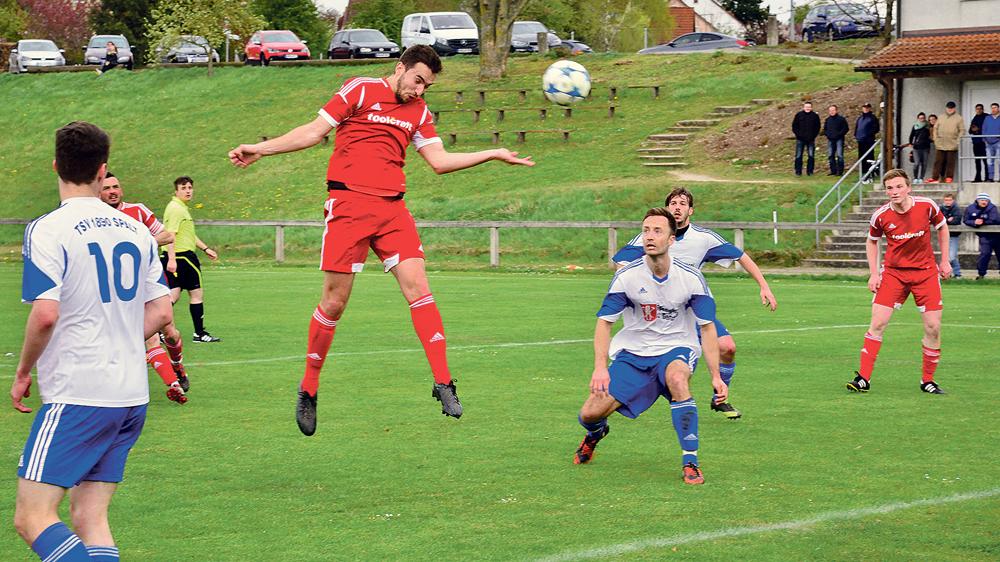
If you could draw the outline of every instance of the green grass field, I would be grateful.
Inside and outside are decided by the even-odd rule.
[[[996,462],[995,353],[1000,323],[982,307],[996,287],[947,283],[943,355],[937,379],[950,394],[936,397],[918,392],[920,319],[911,304],[897,315],[887,334],[869,395],[849,394],[843,387],[855,367],[871,299],[861,280],[774,279],[771,285],[781,305],[775,314],[761,309],[753,281],[735,276],[709,276],[723,318],[740,348],[731,401],[746,413],[741,421],[726,421],[706,411],[710,384],[702,367],[692,383],[701,411],[701,458],[707,485],[689,488],[680,481],[678,448],[667,407],[659,404],[636,421],[612,418],[613,429],[590,466],[573,466],[571,456],[582,435],[575,419],[591,374],[593,317],[608,283],[608,274],[561,275],[431,272],[431,282],[448,330],[451,365],[467,412],[461,421],[443,417],[430,395],[430,374],[392,276],[364,272],[339,327],[321,386],[318,433],[304,438],[294,423],[294,391],[300,375],[308,319],[319,294],[320,272],[301,268],[207,268],[207,327],[225,340],[218,345],[185,345],[193,390],[185,407],[168,402],[155,375],[148,420],[112,509],[112,523],[125,560],[515,560],[596,558],[630,560],[996,560],[1000,555],[1000,467]],[[0,560],[33,560],[11,526],[16,463],[33,417],[0,409],[0,450],[6,493],[0,494]],[[0,313],[8,328],[0,332],[0,381],[10,382],[29,308],[18,304],[20,266],[0,264]],[[175,309],[180,328],[190,338],[190,320],[183,302]]]

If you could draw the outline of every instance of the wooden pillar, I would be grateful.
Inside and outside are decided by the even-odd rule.
[[[884,169],[895,168],[895,163],[893,157],[894,151],[895,125],[895,101],[894,82],[891,77],[878,76],[877,79],[883,88],[883,94],[884,110],[882,114],[882,123],[881,127],[882,135],[882,152],[881,156]]]
[[[611,269],[615,269],[615,265],[613,259],[618,247],[617,234],[617,229],[611,226],[608,230],[608,258]]]
[[[745,244],[744,233],[743,229],[736,228],[738,229],[734,229],[734,245],[741,250],[744,249]],[[736,261],[735,266],[736,271],[742,272],[744,270],[742,266]]]
[[[284,226],[275,226],[275,261],[282,264],[285,260],[284,235]]]
[[[499,245],[499,227],[490,227],[490,263],[491,267],[499,267],[500,260]]]

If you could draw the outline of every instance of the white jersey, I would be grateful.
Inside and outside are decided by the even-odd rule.
[[[623,317],[623,327],[612,339],[609,354],[612,359],[622,350],[641,356],[660,356],[675,347],[689,347],[700,355],[700,345],[696,325],[710,324],[715,318],[715,302],[703,277],[698,270],[672,256],[667,278],[655,277],[644,256],[628,264],[615,274],[597,317],[612,323]]]
[[[48,344],[37,362],[38,386],[42,402],[125,408],[149,402],[144,339],[144,303],[168,294],[154,240],[143,224],[109,206],[96,197],[68,198],[55,210],[31,222],[26,228],[23,247],[24,266],[22,292],[22,301],[50,300],[59,301],[59,316]]]
[[[670,255],[689,265],[700,269],[706,262],[713,262],[723,267],[730,267],[734,261],[743,256],[744,252],[724,239],[712,230],[689,223],[689,227],[682,233],[676,236],[674,244],[669,248]],[[628,263],[642,255],[645,251],[641,233],[635,237],[624,247],[618,251],[614,257],[615,263]]]

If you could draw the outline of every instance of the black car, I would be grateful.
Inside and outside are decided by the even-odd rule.
[[[546,33],[548,47],[552,48],[560,46],[562,42],[556,34],[549,30],[542,23],[535,21],[515,21],[512,28],[511,46],[510,50],[513,52],[538,52],[538,33]]]
[[[568,50],[570,54],[575,55],[588,53],[592,53],[593,51],[591,47],[585,43],[575,40],[563,39],[560,46],[562,48]]]
[[[161,45],[155,48],[161,63],[206,63],[210,55],[214,63],[220,62],[220,57],[218,52],[210,47],[208,42],[204,37],[193,35],[183,35],[166,50],[166,45]]]
[[[336,32],[329,43],[328,54],[329,59],[346,58],[395,58],[400,56],[400,48],[396,43],[389,40],[381,31],[373,29],[352,29]]]
[[[859,4],[841,3],[816,6],[809,11],[803,23],[803,32],[808,42],[813,42],[816,37],[823,37],[836,40],[854,37],[873,36],[878,34],[882,29],[885,22],[875,14],[871,13],[867,7]]]

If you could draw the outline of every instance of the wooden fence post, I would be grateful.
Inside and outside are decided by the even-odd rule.
[[[617,251],[618,246],[617,237],[617,228],[611,227],[608,230],[608,252],[609,264],[612,270],[615,268],[613,257]]]
[[[740,228],[735,228],[734,231],[734,245],[738,248],[742,250],[745,246],[744,231]],[[735,264],[735,269],[740,272],[744,271],[743,267],[737,262]]]
[[[285,260],[284,235],[284,226],[275,226],[275,261],[282,264]]]
[[[490,227],[490,265],[495,268],[499,266],[500,262],[499,241],[499,227]]]

